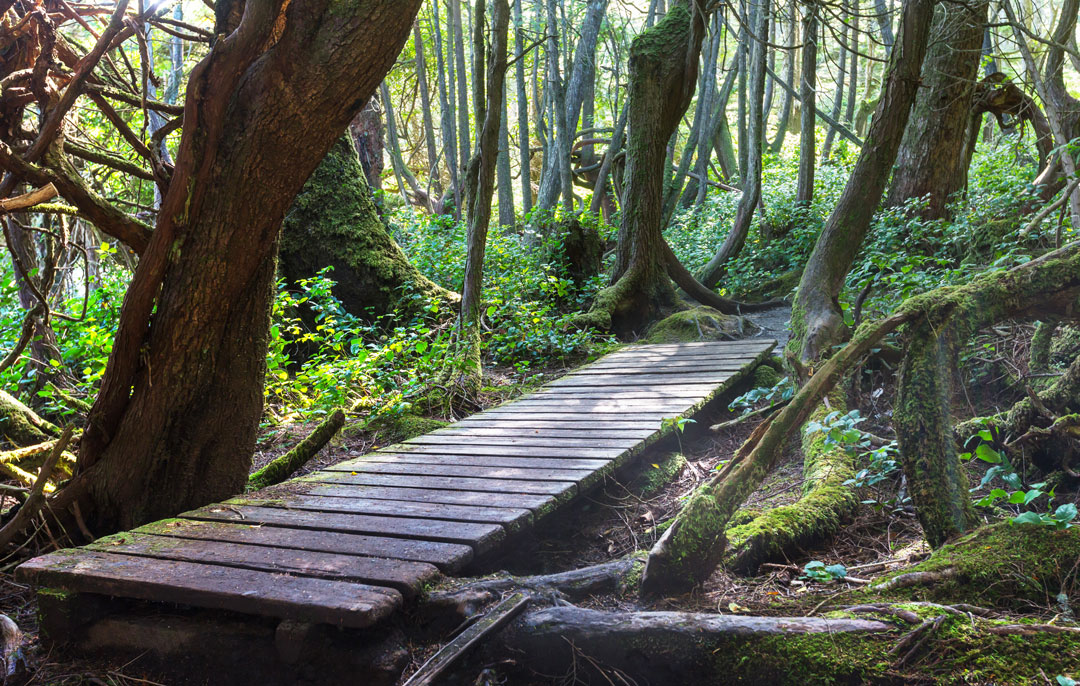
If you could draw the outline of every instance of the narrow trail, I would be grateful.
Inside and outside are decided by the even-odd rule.
[[[777,343],[776,351],[781,351],[786,345],[790,337],[790,332],[788,326],[791,314],[791,307],[788,303],[776,307],[745,315],[745,318],[761,329],[758,333],[754,334],[753,338],[776,339]]]

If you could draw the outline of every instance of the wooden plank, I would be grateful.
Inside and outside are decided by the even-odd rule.
[[[333,497],[378,499],[399,501],[492,506],[529,509],[536,517],[554,508],[556,500],[553,496],[515,493],[511,494],[402,487],[391,487],[341,484],[322,481],[312,481],[305,485],[304,494]]]
[[[128,532],[101,538],[82,549],[114,554],[201,563],[299,576],[334,579],[395,588],[407,599],[415,597],[422,589],[423,584],[432,582],[440,576],[437,568],[427,563],[365,557],[241,544],[166,537],[139,533]]]
[[[179,515],[187,519],[257,523],[305,529],[374,535],[382,535],[466,544],[472,546],[478,555],[486,553],[505,538],[505,530],[498,524],[471,523],[442,520],[405,518],[337,513],[316,513],[299,510],[261,507],[213,505]]]
[[[736,371],[755,361],[756,356],[748,356],[744,358],[720,358],[713,360],[692,361],[688,360],[657,360],[653,361],[643,360],[613,361],[581,367],[566,374],[558,379],[583,376],[616,374],[634,378],[643,375],[674,375],[704,372],[729,372]]]
[[[472,445],[468,442],[456,445],[431,445],[419,443],[403,443],[379,450],[393,454],[418,453],[450,455],[469,455],[502,457],[509,456],[535,457],[603,459],[608,460],[618,458],[626,449],[615,447],[610,448],[588,447],[552,447],[497,445],[492,446],[480,445]]]
[[[591,470],[605,469],[611,464],[611,460],[551,458],[535,458],[515,456],[434,455],[423,453],[394,453],[378,451],[363,456],[362,460],[368,462],[397,462],[423,464],[515,467],[529,469],[576,469]],[[347,463],[339,463],[331,467],[326,468],[332,470]]]
[[[478,466],[406,463],[402,462],[374,462],[361,459],[352,462],[341,470],[348,472],[439,476],[456,477],[468,477],[499,480],[556,481],[575,483],[587,478],[592,474],[593,470],[544,469],[527,469],[498,466]],[[338,471],[337,467],[328,467],[326,471]]]
[[[179,604],[357,628],[367,627],[388,616],[402,604],[401,594],[392,589],[347,582],[185,562],[77,550],[58,552],[26,562],[19,569],[19,578],[41,587],[50,587],[71,591]]]
[[[497,412],[501,414],[515,414],[539,412],[549,412],[569,414],[582,413],[593,415],[593,422],[601,422],[607,420],[594,415],[611,415],[636,414],[648,411],[664,418],[688,409],[695,404],[684,400],[659,399],[655,400],[641,399],[630,399],[619,401],[597,398],[578,399],[560,398],[543,399],[539,398],[531,398],[514,404],[500,407]]]
[[[385,486],[405,488],[440,489],[451,491],[476,491],[484,493],[513,493],[555,496],[558,501],[569,500],[577,494],[577,486],[566,482],[482,479],[461,477],[428,477],[401,475],[323,471],[309,476],[325,482],[355,485]]]
[[[554,438],[583,438],[639,440],[649,437],[655,432],[655,428],[631,424],[631,428],[616,427],[611,429],[606,425],[595,427],[567,428],[565,424],[557,422],[548,422],[541,425],[531,426],[516,425],[508,426],[496,420],[460,421],[452,427],[441,429],[426,436],[454,437],[460,440],[470,440],[476,437],[516,437],[539,436]]]
[[[513,509],[475,505],[459,505],[373,499],[328,497],[307,495],[290,495],[273,498],[238,498],[227,501],[223,504],[235,506],[275,507],[293,510],[352,513],[357,514],[500,524],[512,533],[532,523],[532,511],[522,508]]]
[[[410,439],[399,445],[488,446],[523,446],[561,448],[604,448],[622,450],[635,446],[641,438],[596,438],[584,436],[550,436],[545,432],[522,435],[521,431],[516,436],[508,435],[499,436],[447,434],[433,433]],[[395,445],[383,449],[388,452],[395,449]]]
[[[531,419],[529,415],[504,414],[499,417],[475,415],[471,418],[460,421],[454,426],[460,426],[462,430],[486,429],[518,433],[522,431],[545,430],[560,430],[570,436],[582,432],[617,433],[621,435],[623,432],[637,434],[642,432],[653,433],[660,425],[659,416],[654,414],[644,415],[632,415],[630,420],[624,416],[614,420],[606,419],[602,422],[597,422],[595,417],[590,421],[577,421],[563,417],[552,419]],[[576,418],[581,415],[571,415]]]
[[[674,343],[630,345],[616,351],[612,354],[624,354],[628,352],[647,351],[672,351],[680,353],[691,353],[703,351],[719,351],[723,352],[746,349],[755,350],[767,349],[775,346],[777,342],[773,339],[750,340],[745,339],[736,341],[701,341]]]
[[[565,377],[545,386],[542,390],[573,388],[602,388],[613,393],[624,392],[639,392],[649,390],[666,393],[672,393],[674,388],[702,395],[708,395],[720,384],[732,377],[732,372],[718,372],[720,373],[700,374],[642,375],[639,379],[629,375],[614,374],[610,375],[577,375]]]
[[[614,402],[641,400],[665,400],[679,400],[692,404],[708,397],[708,393],[696,390],[686,391],[679,387],[667,387],[645,388],[641,390],[623,390],[612,392],[612,388],[594,388],[564,387],[547,389],[533,394],[530,398],[534,400],[552,401],[556,399],[579,400],[602,400]],[[667,391],[659,390],[663,388],[672,389]]]
[[[539,426],[534,422],[556,422],[559,427],[573,428],[582,427],[640,428],[658,425],[662,418],[670,415],[659,411],[645,412],[629,412],[616,417],[598,417],[575,411],[538,411],[534,413],[507,412],[500,409],[491,409],[459,423],[470,426],[477,425],[482,421],[484,426]]]
[[[188,539],[225,542],[309,551],[396,559],[430,563],[447,573],[455,572],[465,567],[473,558],[473,550],[469,545],[429,541],[283,528],[275,526],[240,523],[171,519],[144,525],[133,532]]]

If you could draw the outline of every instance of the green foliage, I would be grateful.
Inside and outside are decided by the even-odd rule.
[[[732,400],[728,407],[732,412],[739,411],[743,414],[750,412],[760,403],[767,403],[768,408],[789,400],[794,396],[795,386],[790,377],[783,377],[775,385],[767,387],[756,387]]]
[[[812,581],[821,582],[828,582],[839,579],[843,579],[848,575],[846,567],[841,564],[825,565],[823,562],[814,560],[806,564],[803,569],[803,574],[800,578]]]

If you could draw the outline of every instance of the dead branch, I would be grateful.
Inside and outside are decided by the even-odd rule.
[[[253,491],[280,483],[289,477],[311,460],[337,433],[344,426],[345,414],[341,409],[336,409],[322,422],[299,444],[284,455],[274,460],[250,476],[246,490]]]

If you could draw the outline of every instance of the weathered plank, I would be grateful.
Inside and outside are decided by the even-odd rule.
[[[275,507],[293,510],[301,510],[321,512],[336,512],[383,516],[500,524],[509,532],[513,533],[532,522],[532,511],[524,508],[505,508],[476,505],[439,504],[410,501],[330,497],[314,495],[288,495],[272,498],[234,498],[223,504],[233,506]]]
[[[177,519],[170,519],[144,525],[133,532],[188,539],[266,546],[272,548],[386,558],[431,563],[447,574],[461,569],[473,560],[473,550],[469,545],[431,541],[285,528],[270,525]]]
[[[451,426],[426,435],[453,438],[460,440],[471,440],[478,437],[517,437],[540,436],[554,438],[570,438],[638,440],[651,436],[656,430],[652,427],[630,424],[635,428],[610,428],[605,424],[598,427],[567,428],[566,424],[558,422],[549,422],[534,426],[516,424],[508,427],[504,422],[476,420],[459,422]]]
[[[720,359],[691,362],[679,360],[667,361],[635,361],[615,362],[585,366],[570,372],[556,380],[588,376],[619,375],[634,379],[643,376],[659,376],[702,373],[736,372],[753,359],[740,359],[732,361],[727,358]]]
[[[399,462],[381,462],[367,461],[362,458],[350,463],[343,471],[366,473],[420,475],[456,477],[470,477],[497,480],[554,481],[574,483],[587,478],[594,470],[548,469],[525,469],[513,467],[422,464]]]
[[[528,509],[538,516],[553,509],[557,501],[555,497],[548,495],[513,493],[493,493],[487,492],[432,489],[413,487],[396,487],[342,484],[325,481],[325,473],[322,481],[314,480],[305,485],[304,494],[346,498],[362,498],[417,502],[491,506]]]
[[[113,554],[200,563],[294,575],[342,580],[388,587],[398,590],[406,598],[416,597],[424,583],[433,582],[439,575],[435,566],[420,562],[395,560],[213,541],[186,539],[129,532],[104,537],[83,548]]]
[[[640,399],[613,400],[606,398],[573,399],[569,398],[544,398],[531,396],[526,399],[486,411],[490,415],[515,414],[536,412],[581,413],[592,415],[658,413],[662,416],[668,416],[663,413],[677,412],[689,407],[693,404],[684,400],[659,398],[654,400]],[[593,421],[600,422],[605,420],[594,416]]]
[[[662,418],[671,415],[662,411],[644,412],[629,412],[614,416],[597,417],[586,412],[552,410],[529,412],[507,412],[495,407],[459,423],[470,427],[481,422],[488,424],[494,422],[501,426],[539,426],[533,422],[555,422],[559,427],[598,426],[614,428],[639,428],[659,425]]]
[[[243,522],[275,525],[293,528],[375,535],[383,535],[472,545],[477,554],[484,554],[505,539],[505,530],[498,524],[460,522],[445,520],[421,519],[338,513],[314,512],[263,507],[217,505],[203,508],[182,514],[181,518],[215,521]]]
[[[510,456],[534,457],[612,459],[621,455],[625,449],[621,448],[578,447],[580,448],[498,445],[473,445],[469,442],[464,442],[464,445],[431,445],[419,443],[399,444],[379,450],[393,454],[418,453],[449,455]]]
[[[358,628],[367,627],[388,616],[402,604],[402,596],[397,590],[363,584],[177,561],[108,554],[86,550],[61,551],[26,562],[18,568],[19,578],[27,583],[71,591],[181,604]]]
[[[719,385],[731,378],[732,374],[727,371],[717,373],[700,373],[657,375],[647,375],[640,381],[621,374],[589,375],[577,375],[560,379],[545,386],[540,390],[585,388],[609,390],[616,394],[620,392],[650,392],[671,394],[678,391],[689,392],[696,396],[710,393]]]
[[[571,499],[577,494],[577,485],[564,482],[485,479],[459,477],[436,477],[324,471],[308,476],[314,480],[352,485],[389,486],[403,488],[416,488],[455,491],[476,491],[484,493],[513,493],[554,496],[560,502]]]
[[[577,414],[568,416],[557,414],[556,418],[531,418],[530,415],[506,414],[498,416],[477,415],[454,424],[462,430],[485,429],[514,432],[555,429],[571,435],[581,432],[598,432],[602,434],[630,432],[637,434],[644,431],[648,436],[659,427],[662,415],[656,414],[623,416],[614,419],[606,418],[599,423],[594,416],[591,421]]]
[[[567,437],[547,434],[547,432],[537,433],[526,433],[518,431],[515,435],[494,436],[479,434],[432,433],[416,437],[404,442],[405,445],[459,445],[463,443],[473,446],[515,446],[585,448],[596,448],[625,449],[638,443],[641,438],[598,438],[583,436],[575,436]],[[385,450],[388,451],[395,450],[393,445]]]
[[[651,402],[670,401],[681,401],[688,405],[692,405],[701,399],[704,393],[682,387],[669,386],[669,387],[647,388],[643,390],[623,390],[608,392],[614,389],[602,387],[562,387],[542,389],[529,397],[538,402],[593,400],[608,401],[614,403],[618,402],[647,401]]]
[[[504,456],[442,455],[411,452],[399,453],[376,451],[356,459],[368,462],[400,462],[421,464],[519,467],[530,469],[570,469],[603,470],[610,464],[611,460],[556,458],[535,458],[511,455]],[[352,464],[354,460],[326,468],[330,470]]]

